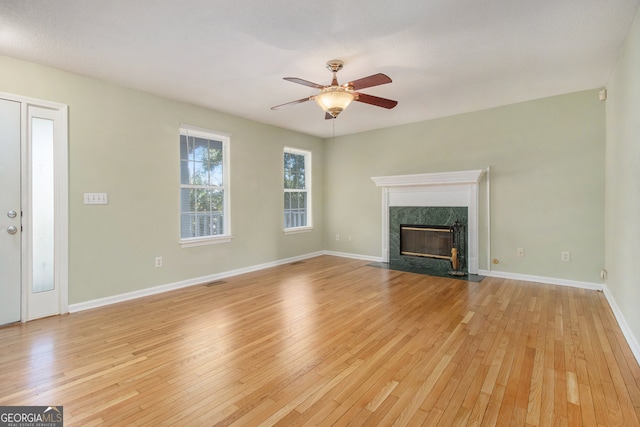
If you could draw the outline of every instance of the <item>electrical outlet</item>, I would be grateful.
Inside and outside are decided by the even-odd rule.
[[[517,256],[519,257],[523,257],[525,256],[524,251],[524,249],[522,248],[517,248]]]
[[[566,262],[570,262],[571,258],[570,256],[570,252],[566,251],[562,251],[561,254],[561,261]]]
[[[335,238],[337,242],[338,241],[340,240],[340,235],[338,234],[337,233]]]
[[[606,269],[602,269],[600,273],[600,276],[602,280],[606,280],[607,278],[607,271]]]
[[[163,266],[163,261],[162,257],[156,257],[155,260],[155,267],[158,268]]]
[[[350,235],[348,235],[348,241],[351,242],[352,240],[352,236]]]

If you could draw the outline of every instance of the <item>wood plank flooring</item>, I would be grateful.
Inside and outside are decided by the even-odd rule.
[[[102,308],[0,328],[0,405],[64,405],[65,426],[117,425],[218,426],[297,426],[302,425],[425,426],[640,426],[640,370],[601,292],[492,278],[476,283],[386,270],[367,266],[365,261],[323,256],[235,277],[213,286],[196,286]]]

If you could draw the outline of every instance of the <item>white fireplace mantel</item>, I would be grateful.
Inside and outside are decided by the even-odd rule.
[[[468,207],[468,272],[476,275],[478,271],[478,211],[479,183],[485,170],[462,171],[374,177],[371,178],[378,187],[382,187],[383,192],[382,203],[382,253],[384,262],[389,262],[389,207],[396,206]]]
[[[472,170],[470,171],[463,171],[419,174],[373,177],[371,178],[378,187],[394,187],[417,186],[455,185],[456,184],[477,184],[485,170]]]

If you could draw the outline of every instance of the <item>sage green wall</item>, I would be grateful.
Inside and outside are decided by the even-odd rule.
[[[598,283],[604,262],[604,188],[605,104],[599,100],[597,89],[548,98],[391,128],[325,140],[325,248],[331,251],[381,257],[381,189],[376,187],[369,177],[491,168],[491,257],[500,260],[492,269],[505,272]],[[487,269],[486,235],[480,234],[480,269]],[[571,262],[560,261],[560,251],[570,251]],[[486,211],[483,183],[480,211]],[[517,248],[525,248],[525,258],[516,257]],[[486,231],[486,219],[482,216],[482,228]]]
[[[640,264],[638,260],[638,244],[640,240],[640,12],[638,12],[607,87],[608,95],[606,117],[607,122],[606,185],[606,266],[608,272],[607,284],[636,339],[640,339]]]
[[[69,249],[69,303],[77,303],[311,253],[323,249],[323,145],[320,139],[235,117],[196,106],[171,100],[55,69],[6,57],[0,57],[0,91],[62,103],[69,105],[69,204],[70,226]],[[231,133],[231,209],[233,241],[229,243],[187,248],[179,247],[179,127],[181,123]],[[315,229],[311,232],[289,235],[283,235],[282,154],[284,145],[312,149],[314,216]],[[83,192],[108,192],[109,204],[105,206],[83,205]],[[156,269],[153,262],[156,256],[163,256],[164,266]]]

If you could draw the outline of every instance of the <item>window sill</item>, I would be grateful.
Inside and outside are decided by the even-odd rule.
[[[311,226],[307,226],[309,227],[300,227],[284,229],[284,231],[285,235],[290,234],[295,234],[313,231],[313,227]]]
[[[182,240],[179,242],[181,247],[184,248],[200,246],[216,244],[232,242],[231,241],[234,237],[227,235],[223,236],[200,238],[196,239]]]

